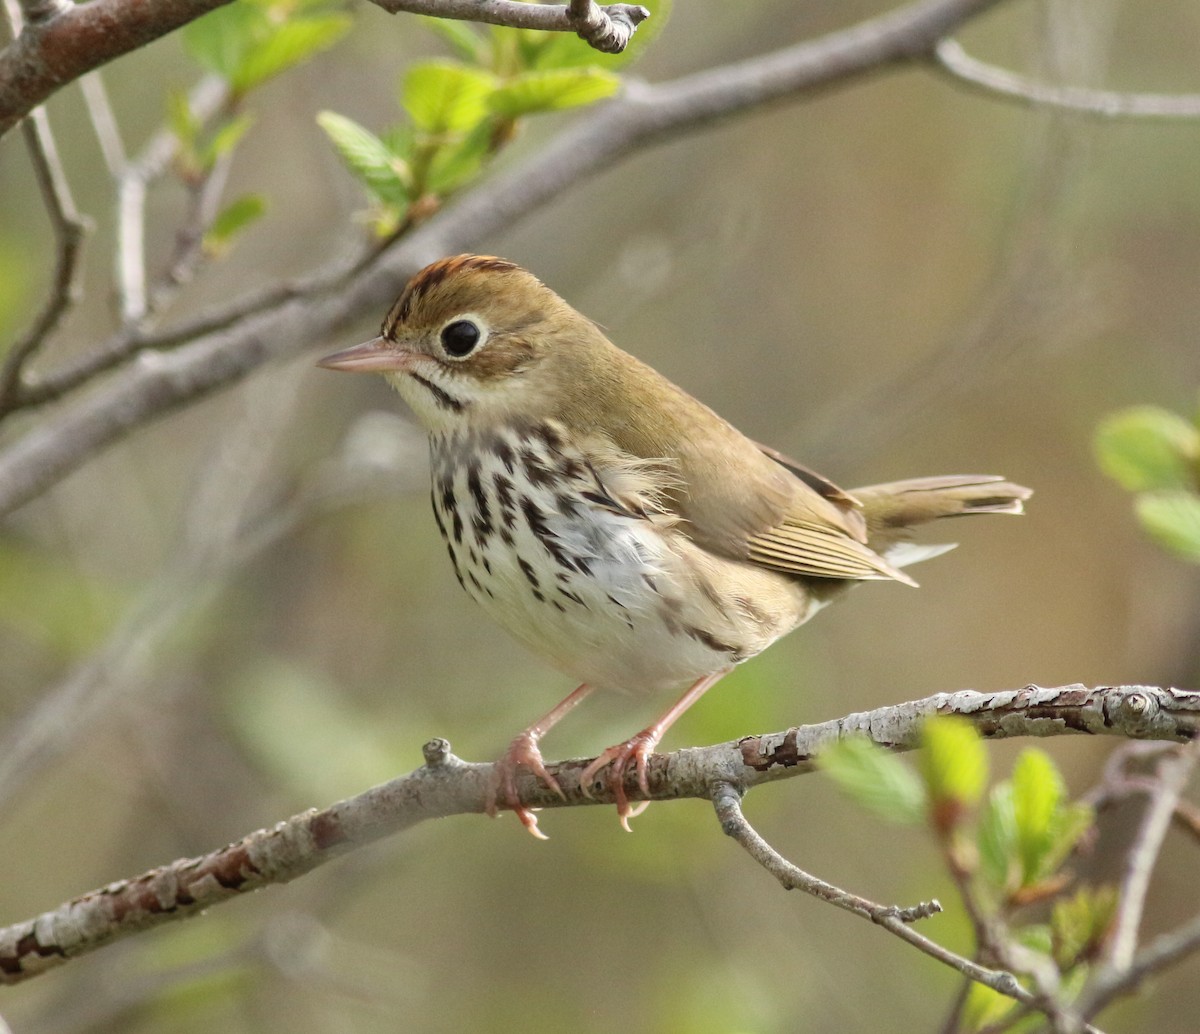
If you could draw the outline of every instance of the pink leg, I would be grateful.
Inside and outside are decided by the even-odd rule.
[[[628,820],[641,812],[648,802],[643,802],[635,809],[630,806],[624,786],[625,773],[631,761],[635,764],[638,784],[644,794],[650,794],[647,778],[647,759],[666,732],[685,711],[731,669],[727,668],[698,680],[654,723],[623,743],[607,748],[580,775],[581,790],[590,796],[590,787],[597,774],[606,766],[610,766],[607,776],[608,787],[615,797],[620,823],[626,831],[631,831]]]
[[[505,805],[512,810],[530,833],[540,839],[546,839],[539,829],[533,812],[521,805],[516,783],[518,769],[525,766],[561,797],[565,797],[558,783],[546,769],[538,745],[540,738],[569,713],[592,691],[590,686],[582,684],[537,721],[513,738],[507,751],[493,766],[486,806],[487,813],[494,818],[498,812],[497,798],[501,797]]]

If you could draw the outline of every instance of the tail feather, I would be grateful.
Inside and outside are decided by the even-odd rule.
[[[1023,502],[1033,493],[1030,489],[993,475],[954,475],[913,479],[855,489],[851,492],[862,503],[870,534],[878,534],[914,526],[938,519],[984,513],[1002,513],[1019,514],[1023,512]]]
[[[1023,503],[1033,492],[1027,488],[993,475],[953,475],[912,479],[854,489],[851,494],[861,502],[868,529],[868,545],[896,567],[905,567],[948,551],[953,545],[915,545],[909,542],[908,529],[937,519],[986,513],[1023,514]]]

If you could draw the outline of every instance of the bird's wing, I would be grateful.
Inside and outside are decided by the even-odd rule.
[[[748,559],[767,567],[795,574],[843,579],[893,579],[916,585],[913,581],[866,545],[866,526],[861,503],[856,497],[821,475],[777,450],[756,442],[757,449],[796,476],[816,496],[838,508],[840,520],[830,522],[827,509],[812,506],[812,497],[802,491],[778,522],[747,538]]]
[[[605,361],[602,379],[593,368],[584,392],[581,377],[563,378],[557,401],[563,422],[590,438],[589,454],[603,458],[596,468],[606,480],[638,463],[645,474],[657,468],[667,473],[655,492],[664,511],[677,518],[677,530],[711,553],[793,575],[839,579],[910,579],[867,546],[867,523],[858,500],[823,477],[774,450],[756,444],[707,407],[656,372],[606,342],[605,350],[591,358]]]

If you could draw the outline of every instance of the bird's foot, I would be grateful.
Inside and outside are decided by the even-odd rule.
[[[654,729],[646,729],[620,744],[608,748],[595,758],[580,775],[580,786],[583,793],[590,798],[593,782],[602,769],[608,768],[605,778],[616,804],[620,823],[626,831],[631,831],[629,820],[641,814],[649,804],[649,800],[630,805],[625,788],[625,776],[631,762],[635,767],[638,786],[646,796],[650,794],[647,773],[647,759],[657,745],[660,737]]]
[[[549,839],[540,831],[534,812],[521,803],[516,783],[517,774],[520,768],[527,768],[547,786],[565,800],[565,795],[556,779],[546,768],[538,744],[538,737],[532,730],[526,730],[512,740],[506,753],[493,764],[485,806],[488,815],[495,818],[501,804],[514,812],[529,833],[539,839]]]

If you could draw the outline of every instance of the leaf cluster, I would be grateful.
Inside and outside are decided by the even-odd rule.
[[[1098,462],[1106,473],[1134,495],[1134,511],[1141,526],[1155,542],[1186,560],[1200,564],[1200,412],[1193,421],[1158,406],[1144,405],[1123,409],[1108,416],[1097,429],[1094,444]]]
[[[337,43],[350,29],[354,20],[329,0],[246,0],[217,9],[185,26],[181,34],[185,51],[197,64],[223,81],[228,95],[215,118],[206,122],[196,115],[183,92],[176,90],[168,92],[166,123],[178,142],[173,164],[182,181],[196,192],[203,188],[220,160],[229,158],[254,122],[250,115],[239,110],[247,95],[273,78],[314,58]],[[248,193],[223,206],[203,232],[203,248],[207,257],[219,257],[231,247],[236,237],[265,214],[268,202],[262,194]]]
[[[445,199],[479,176],[493,156],[513,139],[523,119],[528,116],[589,105],[615,94],[621,82],[614,69],[632,60],[643,50],[650,34],[641,31],[623,55],[604,57],[570,34],[494,26],[484,29],[464,22],[427,18],[421,20],[446,41],[457,57],[413,64],[400,78],[398,100],[406,120],[377,134],[342,114],[326,110],[317,117],[345,164],[366,190],[373,205],[368,216],[381,237],[401,232],[437,211]],[[661,2],[652,23],[660,28],[666,12]]]
[[[1077,886],[1065,863],[1094,826],[1093,809],[1070,800],[1059,770],[1045,751],[1030,747],[1017,756],[1010,777],[989,786],[989,764],[984,744],[975,729],[962,718],[944,717],[926,722],[916,767],[867,739],[853,738],[840,741],[821,754],[818,764],[856,803],[889,821],[908,825],[927,824],[937,839],[952,875],[979,927],[1001,932],[1044,964],[1057,968],[1064,990],[1080,989],[1115,916],[1116,892],[1110,887]],[[971,991],[963,1014],[967,1029],[977,1030],[1003,1019],[1014,1006],[1012,1000],[978,984]],[[1023,920],[1024,908],[1038,903],[1049,904],[1048,919]]]

